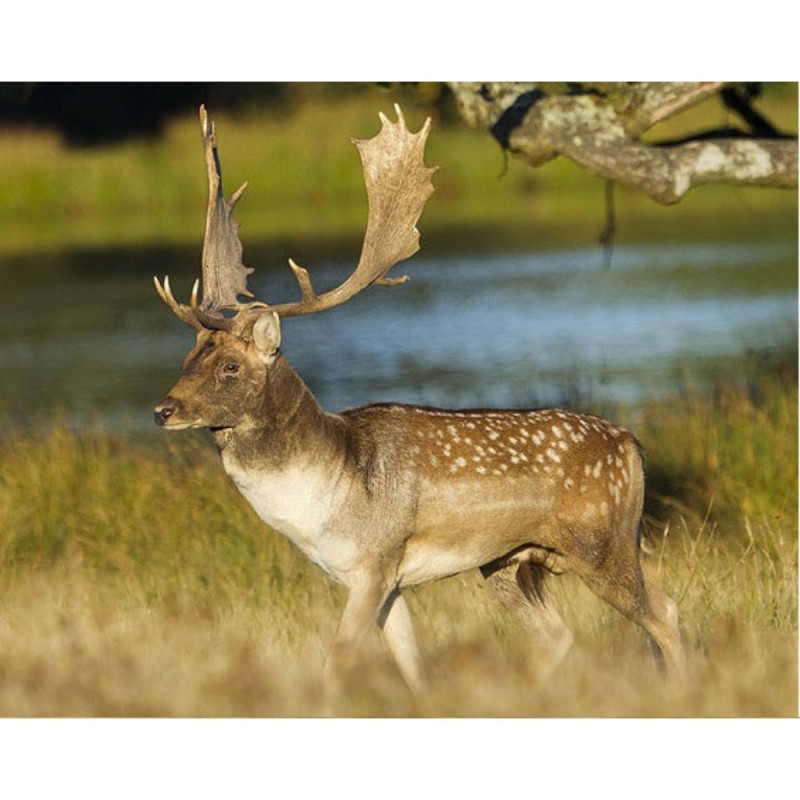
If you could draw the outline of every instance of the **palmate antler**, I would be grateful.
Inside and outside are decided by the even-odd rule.
[[[240,303],[239,295],[252,296],[247,287],[247,276],[254,271],[242,264],[242,246],[238,236],[238,223],[232,219],[232,212],[246,185],[242,185],[227,202],[224,198],[214,125],[209,126],[205,107],[200,108],[209,185],[209,198],[203,254],[203,301],[198,303],[198,283],[194,287],[189,307],[177,302],[172,295],[167,277],[162,285],[154,278],[158,294],[182,320],[196,329],[222,329],[242,333],[257,315],[268,309],[283,317],[315,313],[341,304],[371,284],[393,285],[407,280],[407,276],[394,279],[386,276],[392,266],[416,253],[419,248],[419,232],[416,227],[425,203],[433,191],[431,177],[436,168],[426,167],[423,162],[425,141],[430,130],[429,117],[418,133],[409,132],[399,106],[395,105],[398,121],[393,123],[380,113],[382,128],[373,139],[353,140],[361,157],[369,204],[369,216],[360,258],[356,270],[339,286],[321,295],[316,294],[307,270],[289,259],[289,263],[299,283],[301,300],[272,306],[256,301]],[[223,310],[237,311],[235,317],[224,317]]]

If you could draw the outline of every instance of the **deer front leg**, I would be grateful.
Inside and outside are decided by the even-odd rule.
[[[350,584],[350,591],[340,623],[327,657],[324,669],[324,681],[328,692],[336,692],[352,664],[354,655],[370,627],[376,623],[378,615],[390,591],[386,586],[386,582],[380,574],[369,573],[361,575]]]
[[[411,616],[405,600],[396,588],[385,601],[378,618],[378,623],[382,630],[386,640],[403,678],[413,693],[418,694],[425,689],[425,679],[423,671],[423,662],[417,643]]]

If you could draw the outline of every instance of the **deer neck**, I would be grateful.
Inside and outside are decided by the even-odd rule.
[[[352,480],[347,481],[347,424],[342,417],[325,413],[302,381],[282,358],[272,368],[264,390],[260,412],[246,417],[237,427],[213,432],[226,472],[262,520],[268,525],[294,542],[310,559],[333,576],[350,565],[347,552],[323,547],[322,538],[344,506]]]
[[[254,410],[246,414],[235,427],[211,431],[226,467],[250,473],[278,472],[290,466],[310,462],[321,465],[338,460],[343,444],[343,423],[340,417],[324,412],[309,389],[281,354],[271,369]]]

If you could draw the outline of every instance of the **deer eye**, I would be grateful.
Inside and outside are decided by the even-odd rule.
[[[240,365],[234,362],[224,363],[222,370],[224,374],[229,375],[234,375],[238,373],[240,369]]]

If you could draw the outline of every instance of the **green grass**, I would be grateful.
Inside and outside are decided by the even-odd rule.
[[[226,478],[203,434],[183,434],[134,440],[102,431],[73,431],[59,421],[36,433],[5,426],[0,453],[0,716],[314,716],[322,712],[321,668],[344,601],[344,592],[283,539],[263,527]],[[409,599],[433,678],[430,692],[417,702],[409,696],[377,634],[366,643],[357,678],[334,713],[375,716],[793,716],[797,714],[797,377],[771,374],[744,381],[721,380],[716,395],[707,400],[695,394],[627,414],[648,455],[647,568],[678,602],[689,656],[690,680],[683,686],[662,685],[641,633],[567,574],[556,582],[556,598],[576,634],[576,648],[546,686],[536,684],[521,632],[491,604],[476,571],[412,591]]]
[[[228,194],[245,180],[250,184],[238,211],[245,243],[278,238],[327,239],[334,237],[361,238],[366,217],[365,196],[358,158],[349,138],[374,136],[378,129],[377,111],[390,112],[393,101],[401,102],[413,130],[431,113],[434,123],[427,150],[427,163],[441,166],[435,177],[436,192],[424,212],[421,228],[427,239],[478,245],[489,229],[493,249],[534,241],[538,244],[595,242],[604,223],[604,184],[560,158],[536,170],[504,155],[492,138],[440,113],[418,93],[402,87],[388,91],[367,84],[361,92],[334,97],[324,93],[268,109],[254,109],[235,115],[210,110],[218,125],[220,151]],[[65,147],[51,131],[0,129],[0,255],[83,247],[200,243],[205,219],[205,177],[197,117],[193,114],[174,118],[160,138],[87,149]],[[618,236],[630,239],[647,236],[716,238],[735,232],[737,236],[796,231],[797,201],[795,192],[701,186],[676,207],[665,208],[621,186],[617,190]],[[796,123],[797,90],[766,97],[762,106],[788,130]],[[719,126],[725,119],[717,101],[710,101],[688,115],[684,126]],[[678,122],[664,123],[663,136],[679,132]]]

